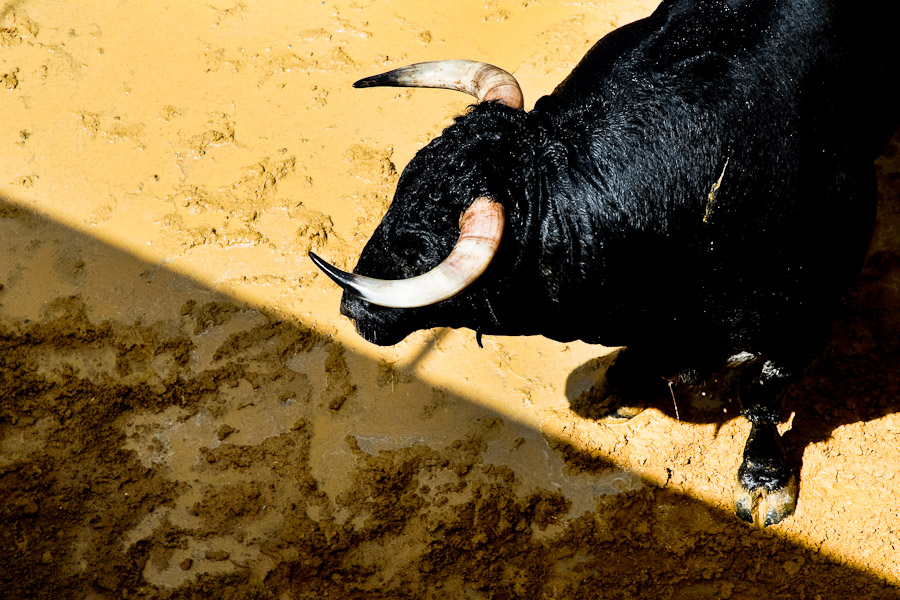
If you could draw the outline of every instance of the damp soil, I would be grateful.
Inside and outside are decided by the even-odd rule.
[[[778,526],[759,529],[736,520],[731,510],[734,474],[747,433],[727,374],[704,386],[678,385],[628,422],[598,422],[593,407],[616,349],[527,338],[485,338],[482,350],[471,331],[421,331],[393,348],[371,348],[338,313],[339,292],[306,258],[311,249],[349,268],[390,202],[397,177],[412,155],[470,103],[458,93],[429,90],[353,90],[354,79],[413,61],[462,57],[488,60],[516,74],[529,105],[557,84],[598,37],[653,10],[654,1],[301,2],[108,3],[25,0],[0,4],[0,483],[0,595],[4,598],[419,598],[900,599],[900,144],[895,140],[879,161],[879,223],[861,278],[840,306],[827,349],[787,396],[782,438],[802,470],[798,512]]]

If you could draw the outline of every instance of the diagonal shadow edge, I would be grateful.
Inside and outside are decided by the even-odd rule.
[[[305,402],[293,388],[307,386],[306,403],[318,408],[289,424],[284,434],[270,437],[286,445],[278,456],[309,457],[303,442],[295,450],[288,439],[299,432],[315,437],[315,411],[339,419],[343,402],[358,397],[358,379],[321,389],[298,373],[275,386],[266,381],[272,363],[319,352],[323,372],[365,366],[364,375],[379,372],[371,359],[350,353],[331,337],[284,315],[264,314],[234,298],[0,199],[0,221],[7,249],[27,252],[30,260],[51,264],[48,281],[25,281],[39,273],[6,265],[0,307],[21,286],[47,294],[41,320],[3,324],[1,447],[25,447],[24,460],[1,458],[0,475],[4,537],[0,550],[5,569],[0,584],[12,596],[41,592],[49,596],[90,590],[101,595],[147,587],[147,567],[165,561],[192,532],[169,513],[145,537],[146,515],[160,514],[191,486],[143,464],[123,444],[134,413],[180,411],[171,424],[186,423],[203,411],[214,417],[222,396],[246,397],[244,402],[297,405]],[[320,498],[303,509],[331,517],[326,534],[301,536],[296,528],[286,527],[284,539],[258,545],[274,565],[261,582],[238,560],[233,569],[210,569],[175,589],[155,588],[162,597],[190,596],[235,585],[286,592],[310,584],[349,596],[365,592],[402,597],[418,571],[428,580],[450,582],[461,577],[474,589],[502,596],[515,586],[478,567],[486,561],[512,568],[521,560],[550,565],[541,571],[517,572],[520,588],[547,591],[552,584],[588,598],[598,586],[644,597],[678,597],[685,589],[760,598],[802,588],[812,597],[887,597],[898,592],[895,581],[781,536],[777,528],[760,532],[742,525],[727,511],[675,490],[664,481],[642,479],[634,491],[597,502],[610,521],[602,524],[582,514],[563,527],[567,506],[560,494],[534,494],[521,500],[506,473],[493,473],[483,461],[484,447],[454,446],[464,435],[435,450],[426,448],[366,451],[357,442],[341,439],[358,462],[356,492],[399,496],[402,511],[381,515],[385,507],[344,489],[340,498],[349,512],[359,509],[374,526],[329,514]],[[360,544],[405,541],[422,513],[433,530],[417,542],[423,550],[392,581],[346,573]],[[248,446],[226,442],[231,434],[220,427],[215,433],[221,444],[194,448],[214,475],[265,459]],[[600,449],[578,447],[537,430],[556,452],[582,458],[582,468],[591,472],[627,472]],[[209,538],[229,533],[241,514],[219,522],[211,515],[228,507],[206,494],[196,501],[197,533]],[[422,490],[420,474],[429,469],[433,489],[447,470],[466,482],[473,501],[451,491],[439,497]],[[172,304],[171,294],[184,299],[170,329],[136,317]],[[321,485],[307,472],[285,471],[300,494],[321,495]],[[124,299],[123,320],[91,319],[89,305],[97,301],[114,308]],[[504,424],[510,417],[479,407],[481,427],[533,428],[533,424]],[[191,352],[207,352],[207,369],[190,378]],[[796,569],[792,582],[773,591],[766,578]],[[474,401],[441,391],[443,404],[463,405]],[[228,562],[214,547],[204,556],[212,566]],[[196,341],[227,326],[214,347]],[[316,520],[289,509],[286,514],[307,525]],[[243,482],[219,487],[244,492],[256,489]],[[309,551],[307,556],[285,550],[293,542]],[[113,471],[104,466],[111,455],[123,468]],[[91,365],[112,359],[112,373]],[[166,376],[142,376],[141,368],[166,372]],[[451,516],[443,519],[434,505],[443,502]],[[113,267],[104,285],[99,271]]]

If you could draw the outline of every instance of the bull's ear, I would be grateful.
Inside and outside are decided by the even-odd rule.
[[[347,292],[373,304],[394,308],[412,308],[431,305],[459,294],[474,282],[488,267],[500,244],[505,222],[503,206],[487,197],[479,197],[465,210],[460,219],[460,236],[448,257],[430,271],[408,279],[394,280],[377,279],[344,272],[326,262],[310,251],[309,256],[320,269]]]
[[[451,89],[464,92],[474,96],[481,101],[496,101],[516,109],[524,109],[524,97],[520,87],[513,75],[498,67],[482,62],[467,60],[445,60],[418,63],[403,67],[381,74],[362,79],[352,84],[358,88],[383,86],[398,87],[421,87]]]

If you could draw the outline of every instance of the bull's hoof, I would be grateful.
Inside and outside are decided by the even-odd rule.
[[[765,527],[776,524],[794,513],[798,496],[797,478],[792,475],[784,486],[769,489],[765,486],[761,487],[751,488],[739,479],[735,487],[735,512],[738,517],[743,520],[761,527]]]
[[[735,512],[742,520],[762,526],[769,526],[780,522],[794,512],[798,496],[797,478],[790,472],[780,438],[774,424],[753,424],[744,452],[743,461],[738,471],[735,493]]]
[[[643,412],[644,407],[638,406],[623,402],[614,397],[607,398],[607,403],[603,408],[598,420],[610,423],[617,423],[629,420]]]
[[[618,393],[605,394],[600,390],[591,388],[590,392],[575,399],[569,403],[573,410],[582,417],[609,424],[621,423],[630,419],[641,413],[645,407],[641,406],[637,402],[629,401]]]
[[[566,381],[566,395],[569,399],[571,409],[583,418],[610,423],[621,422],[632,418],[644,410],[654,383],[658,389],[660,378],[646,375],[639,370],[640,365],[634,365],[632,361],[624,359],[625,352],[620,350],[613,363],[611,357],[606,356],[589,361],[571,373]]]

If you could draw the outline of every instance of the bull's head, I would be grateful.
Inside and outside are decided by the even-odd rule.
[[[439,325],[478,327],[478,318],[472,319],[473,303],[464,301],[465,293],[489,267],[499,248],[506,218],[501,200],[491,189],[490,179],[490,147],[474,143],[456,144],[447,132],[419,152],[404,171],[390,209],[364,250],[353,274],[339,270],[311,252],[310,259],[344,290],[341,312],[353,320],[360,334],[369,341],[384,345],[396,343],[414,330]],[[522,111],[524,103],[521,89],[513,76],[497,67],[473,61],[456,60],[420,63],[357,81],[355,87],[389,86],[446,88],[466,92],[478,99]]]

